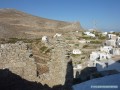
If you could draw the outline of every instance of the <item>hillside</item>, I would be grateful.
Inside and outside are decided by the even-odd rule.
[[[64,32],[70,30],[83,30],[82,27],[81,27],[79,22],[72,23],[70,22],[61,21],[53,20],[48,19],[35,16],[19,11],[18,11],[14,9],[0,9],[0,38],[11,38],[15,37],[20,38],[30,38],[39,37],[43,35],[52,35],[57,32]]]

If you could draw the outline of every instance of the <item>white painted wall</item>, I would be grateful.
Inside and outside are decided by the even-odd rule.
[[[73,49],[72,53],[75,54],[81,54],[82,52],[78,49]]]

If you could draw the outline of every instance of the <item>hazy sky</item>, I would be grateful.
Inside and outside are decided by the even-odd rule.
[[[94,23],[96,23],[96,28],[109,31],[109,30],[113,30],[120,31],[120,0],[0,0],[0,8],[14,8],[18,10],[19,10],[35,15],[42,17],[49,18],[49,19],[53,19],[65,21],[69,21],[73,22],[76,21],[80,21],[80,22],[84,29],[85,28],[87,29],[92,28],[94,27]]]

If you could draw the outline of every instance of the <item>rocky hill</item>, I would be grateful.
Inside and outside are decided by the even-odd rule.
[[[63,32],[71,30],[83,30],[82,27],[81,27],[79,22],[72,23],[70,22],[61,21],[53,20],[48,19],[35,16],[19,11],[18,11],[14,9],[0,9],[0,38],[9,38],[13,37],[22,38],[29,38],[40,37],[42,35],[52,35],[57,32]]]

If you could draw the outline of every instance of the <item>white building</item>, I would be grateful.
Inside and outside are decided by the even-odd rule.
[[[93,61],[94,61],[99,58],[99,53],[97,52],[92,52],[90,55],[90,60]]]
[[[86,35],[91,37],[95,37],[95,34],[94,34],[90,32],[84,32],[85,35],[86,33]]]
[[[57,33],[53,36],[56,37],[61,37],[63,35],[58,33]]]
[[[92,32],[84,32],[84,34],[88,35],[89,34]]]
[[[76,31],[77,34],[79,31]]]
[[[120,41],[120,37],[117,37],[117,41]]]
[[[111,46],[103,46],[105,47],[101,47],[100,50],[100,51],[105,52],[111,54],[112,54],[113,47]]]
[[[114,40],[118,39],[116,38],[118,37],[114,34],[108,34],[108,38]]]
[[[93,33],[89,34],[88,36],[95,37],[95,34],[91,34]]]
[[[120,55],[120,48],[114,48],[113,51],[113,55]]]
[[[74,75],[73,74],[74,78],[78,78],[82,68],[82,65],[81,64],[77,64],[73,69],[73,73]]]
[[[100,60],[105,60],[111,58],[111,55],[105,52],[92,52],[92,54],[90,54],[90,59],[91,61]]]
[[[48,42],[48,37],[47,36],[43,36],[42,38],[42,42]]]
[[[75,54],[81,54],[82,52],[78,49],[73,49],[72,53]]]
[[[109,33],[107,32],[103,32],[102,35],[105,36]]]
[[[120,40],[116,42],[117,47],[120,48]]]
[[[78,41],[83,44],[86,43],[86,40],[84,39]]]
[[[106,40],[106,45],[108,46],[112,46],[116,47],[116,40]]]
[[[104,60],[112,58],[111,57],[111,55],[107,53],[103,52],[100,52],[99,55],[99,60]]]

